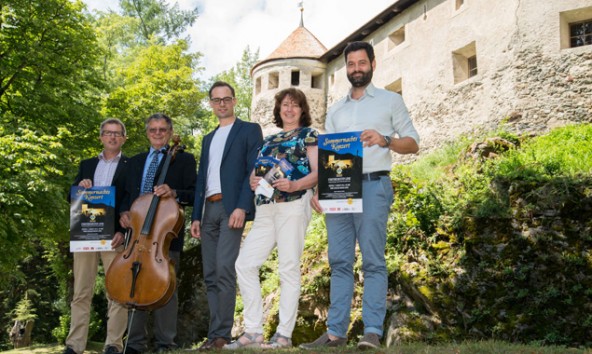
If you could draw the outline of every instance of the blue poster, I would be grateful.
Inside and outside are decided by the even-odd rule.
[[[111,186],[86,188],[73,186],[70,191],[71,202],[70,213],[70,252],[77,252],[111,251],[111,246],[110,244],[114,234],[116,217],[115,214],[115,187]]]
[[[363,145],[360,137],[361,131],[319,135],[318,146],[319,179],[318,183],[319,197],[319,202],[325,213],[358,213],[363,211],[362,192],[363,150]]]

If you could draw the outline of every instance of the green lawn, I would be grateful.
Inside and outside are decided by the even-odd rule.
[[[480,342],[474,342],[454,343],[434,345],[428,345],[421,343],[406,344],[389,348],[384,348],[374,351],[366,351],[370,353],[416,354],[531,354],[569,354],[592,353],[592,349],[585,349],[569,348],[557,346],[544,346],[512,344],[496,341],[482,341]],[[61,354],[64,348],[64,345],[36,345],[29,348],[12,350],[3,352],[8,354],[27,353],[50,354]],[[332,350],[319,350],[310,353],[358,353],[359,351],[353,346],[346,347]],[[102,343],[90,343],[85,354],[102,354]],[[196,349],[181,349],[175,352],[179,354],[184,353],[197,353]],[[296,348],[288,350],[279,350],[279,352],[289,353],[299,353],[303,351]],[[278,352],[269,350],[265,351],[259,350],[246,350],[242,353]]]

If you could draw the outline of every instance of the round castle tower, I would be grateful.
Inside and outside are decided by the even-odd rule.
[[[261,125],[265,136],[278,130],[273,123],[274,96],[277,92],[290,87],[298,88],[305,93],[311,110],[311,115],[314,128],[323,128],[326,110],[326,64],[319,59],[327,51],[326,47],[311,33],[303,26],[302,13],[299,27],[295,30],[283,41],[279,47],[266,58],[256,63],[251,70],[251,76],[253,84],[253,94],[251,114],[251,120]]]

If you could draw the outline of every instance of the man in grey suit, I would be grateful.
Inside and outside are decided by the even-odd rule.
[[[219,126],[203,138],[197,181],[191,229],[192,237],[201,239],[204,278],[206,286],[210,316],[208,339],[199,350],[220,349],[230,341],[233,322],[236,293],[236,279],[235,264],[239,251],[241,238],[245,225],[245,221],[254,220],[254,195],[249,184],[249,177],[263,139],[261,127],[257,124],[240,120],[233,114],[236,101],[234,88],[226,82],[217,81],[209,90],[210,105],[219,120]]]

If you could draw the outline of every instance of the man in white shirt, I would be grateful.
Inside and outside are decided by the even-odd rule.
[[[192,237],[201,239],[201,244],[204,278],[206,286],[210,316],[208,339],[199,349],[203,350],[220,349],[230,341],[233,322],[236,296],[236,275],[235,266],[246,221],[253,220],[255,211],[254,196],[249,184],[249,178],[263,140],[261,127],[257,124],[240,120],[234,115],[234,107],[236,103],[234,88],[227,83],[219,81],[212,85],[209,92],[210,105],[219,120],[219,126],[203,138],[197,181],[191,229]]]
[[[320,347],[338,347],[346,344],[354,285],[353,264],[355,260],[355,246],[357,241],[360,247],[363,262],[364,282],[362,317],[364,324],[364,335],[358,344],[358,349],[371,349],[380,347],[380,339],[383,334],[383,324],[386,313],[386,299],[388,283],[385,258],[386,230],[388,216],[393,199],[393,192],[390,178],[391,164],[391,151],[401,154],[417,153],[419,137],[411,121],[406,107],[400,95],[375,87],[371,82],[376,63],[372,46],[365,42],[351,42],[344,49],[347,76],[352,86],[348,95],[329,108],[325,125],[327,133],[362,131],[361,136],[364,145],[363,158],[363,213],[326,214],[326,223],[328,234],[328,254],[331,271],[330,305],[327,323],[327,332],[313,342],[300,345],[304,349],[316,349]],[[310,202],[317,212],[323,212],[316,195]]]

